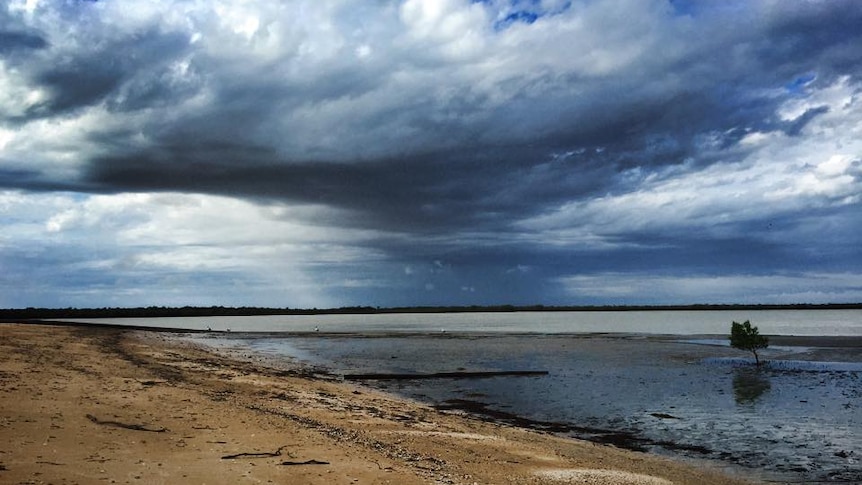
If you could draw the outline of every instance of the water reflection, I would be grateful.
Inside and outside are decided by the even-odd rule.
[[[738,368],[734,370],[733,384],[734,396],[737,404],[742,405],[753,404],[767,391],[772,387],[767,375],[762,369],[756,368]]]

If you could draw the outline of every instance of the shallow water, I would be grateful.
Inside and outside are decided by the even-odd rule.
[[[374,386],[440,406],[460,408],[502,420],[543,428],[569,435],[684,458],[707,459],[754,477],[773,480],[849,482],[862,480],[862,348],[834,350],[843,361],[809,359],[832,355],[832,350],[789,346],[765,350],[761,356],[773,362],[760,368],[752,366],[746,354],[718,344],[719,336],[686,340],[635,335],[541,335],[469,334],[395,335],[232,336],[232,341],[220,341],[279,359],[296,359],[340,374],[539,370],[549,371],[547,376],[389,381],[368,382]]]
[[[322,332],[387,333],[399,332],[504,333],[566,334],[577,333],[623,333],[680,335],[723,334],[729,331],[730,322],[750,319],[764,334],[775,335],[846,336],[862,336],[862,310],[773,310],[655,311],[613,311],[466,313],[423,313],[360,315],[287,315],[228,317],[123,318],[117,319],[78,319],[83,322],[201,330],[255,332],[310,332],[317,328]]]

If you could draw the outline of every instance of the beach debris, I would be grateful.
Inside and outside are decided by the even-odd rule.
[[[355,374],[346,374],[343,376],[345,380],[407,380],[430,379],[454,379],[477,378],[485,378],[505,376],[537,376],[548,375],[549,371],[523,370],[516,370],[514,371],[463,371],[453,372],[421,373],[377,373]]]
[[[165,380],[138,380],[139,384],[143,386],[152,386],[160,384],[164,384],[168,382]]]
[[[222,456],[221,459],[252,458],[268,458],[281,456],[284,449],[287,448],[287,445],[280,447],[273,452],[260,452],[240,453]]]
[[[121,428],[139,431],[152,432],[167,432],[167,428],[153,428],[138,424],[130,424],[109,420],[102,420],[90,414],[86,414],[86,417],[91,421],[96,424]]]
[[[286,466],[311,465],[329,465],[330,463],[325,461],[321,461],[314,459],[303,461],[285,461],[280,464]]]
[[[650,413],[651,416],[661,419],[681,419],[681,418],[665,413],[656,412],[654,413]]]

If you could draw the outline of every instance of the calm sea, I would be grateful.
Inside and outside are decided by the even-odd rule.
[[[307,332],[311,331],[360,333],[377,332],[441,332],[570,334],[568,333],[629,333],[686,335],[709,334],[728,335],[731,322],[749,320],[766,335],[839,336],[862,336],[862,310],[775,310],[735,311],[616,311],[594,312],[550,312],[403,314],[352,315],[297,315],[277,316],[141,318],[77,320],[82,322],[121,324],[200,330],[255,332]]]

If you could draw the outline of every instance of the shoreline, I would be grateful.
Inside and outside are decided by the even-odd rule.
[[[311,377],[300,370],[279,370],[213,353],[156,332],[128,329],[16,324],[2,323],[0,329],[3,356],[0,362],[0,402],[7,415],[1,425],[8,442],[0,449],[0,481],[47,483],[67,479],[77,483],[94,483],[106,479],[121,483],[171,483],[181,479],[212,483],[237,483],[247,478],[263,482],[322,483],[501,483],[548,484],[590,479],[597,483],[662,484],[710,483],[732,485],[752,482],[723,474],[708,467],[695,467],[663,458],[470,417],[460,410],[445,411],[358,385]]]
[[[747,420],[732,410],[704,403],[689,405],[683,378],[676,382],[677,368],[684,377],[692,372],[684,367],[702,359],[709,370],[695,378],[716,400],[729,402],[730,406],[748,416],[763,390],[768,390],[771,381],[788,396],[783,402],[774,392],[761,410],[776,409],[799,417],[799,403],[817,403],[821,396],[815,390],[818,372],[839,373],[845,386],[862,367],[859,339],[824,337],[786,337],[769,350],[768,364],[762,367],[767,377],[753,377],[745,370],[753,366],[753,359],[737,356],[746,352],[730,348],[726,339],[702,339],[672,335],[590,334],[453,334],[395,333],[369,335],[343,334],[266,335],[265,351],[259,353],[238,343],[246,338],[257,339],[261,334],[223,336],[229,347],[214,346],[221,352],[236,344],[236,354],[247,352],[272,359],[276,365],[296,359],[330,375],[347,379],[360,368],[371,377],[367,385],[443,410],[464,412],[477,419],[511,425],[630,450],[715,465],[735,475],[777,483],[827,479],[854,484],[852,444],[835,445],[843,438],[840,430],[831,435],[839,441],[818,438],[820,431],[806,426],[787,426],[779,420],[755,419],[748,432],[739,433],[732,430]],[[458,374],[484,368],[471,366],[458,351],[441,360],[406,356],[418,353],[440,356],[439,349],[474,348],[498,364],[494,341],[526,339],[543,348],[566,348],[577,355],[599,346],[612,354],[622,348],[640,355],[644,352],[670,359],[661,365],[670,381],[652,382],[679,399],[632,399],[628,391],[642,389],[635,376],[625,388],[611,384],[612,396],[604,401],[625,413],[610,416],[587,399],[571,396],[574,414],[545,414],[530,405],[530,398],[513,399],[504,391],[493,391],[478,378],[459,383]],[[589,377],[598,369],[580,365],[576,368],[553,367],[569,358],[555,353],[557,357],[537,366],[498,367],[514,374],[552,370],[555,377],[575,371],[584,387],[578,395],[596,395],[605,385]],[[552,384],[514,384],[517,380],[508,380],[498,385],[528,391],[529,395],[548,397],[548,389],[568,387],[564,379],[552,378]],[[322,354],[315,360],[308,351],[331,337],[342,350]],[[274,352],[283,337],[286,343],[297,337],[301,341],[299,354]],[[814,433],[809,442],[795,438],[786,443],[779,435],[795,432],[801,435]],[[222,334],[190,339],[206,346],[221,340]],[[785,452],[752,454],[749,450],[774,448],[783,443]],[[724,416],[719,421],[730,424],[714,427],[712,411]],[[424,375],[401,374],[399,369],[414,369]],[[394,339],[392,344],[373,344],[377,338]],[[703,429],[715,429],[715,436],[704,436]],[[404,350],[398,341],[415,342]],[[802,416],[806,420],[823,418],[816,414]],[[655,375],[649,372],[638,375],[651,380]],[[336,348],[331,344],[320,344],[321,348]],[[755,396],[749,389],[762,390]]]

